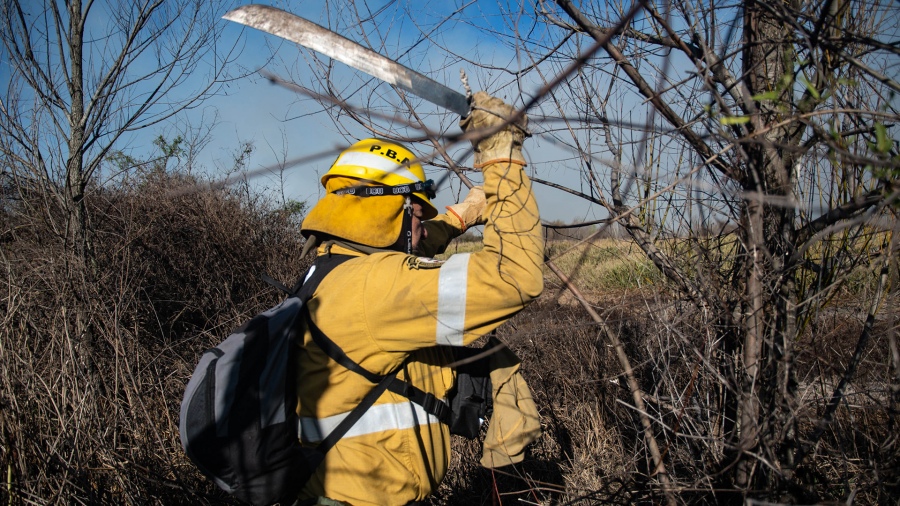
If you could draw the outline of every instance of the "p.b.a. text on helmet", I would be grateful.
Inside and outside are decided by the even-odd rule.
[[[381,155],[391,159],[396,160],[401,164],[404,165],[410,161],[409,158],[404,158],[401,160],[397,160],[398,153],[390,148],[385,151],[381,151],[383,146],[373,144],[370,148],[369,152],[376,152]]]

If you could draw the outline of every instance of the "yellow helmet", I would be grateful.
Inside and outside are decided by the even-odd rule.
[[[430,219],[437,215],[438,211],[430,199],[434,197],[431,180],[426,180],[422,166],[414,161],[416,156],[403,146],[388,140],[369,138],[357,142],[342,152],[328,171],[321,178],[322,187],[327,187],[327,180],[337,176],[349,177],[390,187],[397,187],[395,194],[411,193],[425,204],[424,219]]]

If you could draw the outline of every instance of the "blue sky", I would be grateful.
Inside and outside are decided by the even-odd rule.
[[[227,85],[221,95],[205,102],[202,110],[193,111],[193,120],[214,110],[218,111],[219,123],[201,161],[209,168],[230,166],[231,153],[242,142],[251,141],[255,147],[248,169],[255,170],[278,163],[281,158],[296,159],[338,150],[348,143],[329,116],[317,103],[257,76]],[[443,18],[457,8],[449,3],[430,4],[411,19],[403,10],[406,4],[398,3],[381,12],[381,19],[389,46],[383,50],[389,55],[403,55],[400,61],[462,92],[458,66],[442,68],[442,56],[417,51],[416,41],[423,31],[433,37],[443,39],[471,57],[497,62],[500,66],[514,57],[509,50],[466,23],[445,23],[437,26],[434,20]],[[291,43],[283,43],[276,37],[223,20],[226,25],[223,37],[240,39],[244,47],[241,64],[256,69],[274,47],[279,58],[285,61],[296,60],[300,62],[292,72],[276,62],[266,66],[267,70],[292,79],[303,80],[312,69],[302,62],[308,52]],[[288,169],[284,174],[286,198],[314,202],[322,195],[318,180],[336,156],[328,155]],[[544,220],[562,220],[567,222],[597,218],[588,205],[559,191],[535,185]],[[577,187],[577,168],[567,168],[564,163],[538,165],[540,177]],[[487,26],[500,20],[491,2],[470,3],[463,15]],[[353,89],[364,84],[367,77],[347,71],[338,63],[337,84]],[[556,148],[536,136],[526,143],[531,158],[537,160]],[[422,112],[439,114],[437,119],[453,132],[458,132],[455,115],[425,103]],[[303,16],[324,25],[328,23],[320,2],[303,2]],[[436,202],[439,208],[457,201],[459,185],[455,178],[449,187],[445,185]],[[280,184],[276,176],[256,175],[252,181],[256,187],[279,191]],[[479,83],[473,75],[472,86],[474,90],[496,86],[504,79],[501,74]],[[341,33],[349,38],[357,38],[351,26]],[[403,23],[415,22],[417,30],[406,30]],[[358,137],[367,135],[360,129]],[[332,22],[338,28],[342,22]],[[558,152],[549,158],[559,158]],[[270,2],[280,7],[281,2]]]
[[[532,64],[516,44],[525,33],[529,43],[545,51],[556,43],[546,36],[546,25],[533,22],[533,16],[517,14],[537,7],[528,3],[464,0],[411,2],[406,0],[344,2],[319,0],[299,2],[269,1],[274,5],[302,12],[303,16],[359,41],[371,32],[370,44],[385,43],[375,49],[461,92],[459,69],[468,67],[472,89],[488,91],[519,106],[541,87],[537,71],[518,76],[513,73]],[[159,134],[171,140],[178,134],[178,122],[210,126],[217,117],[209,144],[198,159],[202,169],[216,177],[224,177],[233,163],[234,152],[248,141],[255,149],[246,167],[253,175],[253,186],[288,199],[315,202],[322,194],[318,181],[342,147],[370,134],[345,117],[337,121],[318,103],[255,75],[225,84],[219,93],[171,122],[140,131],[122,140],[114,147],[142,160],[154,150],[153,141]],[[236,44],[242,51],[236,65],[255,70],[261,67],[294,82],[316,88],[315,76],[322,74],[330,59],[315,59],[311,52],[275,37],[219,18],[226,12],[213,13],[223,31],[218,41],[224,49]],[[544,132],[547,127],[564,128],[563,124],[538,121],[544,113],[553,118],[560,113],[540,104],[530,111],[533,137],[525,143],[531,170],[542,179],[590,193],[582,178],[582,163],[573,154],[550,142]],[[333,68],[333,83],[352,105],[393,115],[405,113],[397,94],[386,85],[374,85],[373,80],[338,63]],[[606,217],[605,211],[571,195],[540,185],[535,187],[544,220],[587,221]],[[429,128],[458,133],[457,116],[419,100],[414,107],[416,113],[425,116]],[[115,9],[102,0],[92,8],[93,43],[103,51]],[[449,177],[436,202],[439,208],[465,196],[458,181]],[[283,174],[283,185],[276,175],[259,175],[260,169],[273,166],[282,160],[304,159],[308,162],[290,167]],[[210,65],[207,61],[192,70],[179,92],[201,84]],[[363,13],[347,13],[350,3],[375,13],[362,29],[347,21]],[[616,107],[631,121],[642,122],[645,108],[628,106],[623,98]],[[134,66],[137,75],[143,62],[156,69],[156,54],[145,54]],[[437,168],[428,173],[436,180],[447,174]],[[35,20],[46,5],[34,2]],[[561,69],[550,67],[542,78],[548,79]],[[394,132],[401,125],[382,122],[385,129]],[[460,154],[467,146],[455,146],[450,154]],[[476,73],[475,63],[492,66]],[[109,64],[110,58],[99,58],[99,66]],[[47,136],[43,142],[62,147]],[[574,54],[577,44],[565,48]],[[0,82],[6,70],[0,64]]]

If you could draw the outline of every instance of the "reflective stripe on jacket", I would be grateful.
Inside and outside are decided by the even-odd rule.
[[[386,374],[409,359],[397,377],[445,400],[456,376],[448,366],[454,359],[448,346],[465,346],[505,322],[541,293],[543,244],[540,220],[530,181],[517,164],[497,163],[484,169],[487,223],[484,228],[484,248],[476,253],[454,255],[442,265],[395,252],[362,255],[334,246],[333,253],[360,255],[338,266],[323,280],[307,306],[316,325],[361,366],[376,374]],[[425,499],[441,482],[449,465],[450,441],[448,428],[404,398],[387,391],[353,428],[330,451],[300,497],[324,496],[350,504],[389,505]],[[321,440],[374,386],[359,375],[329,360],[312,342],[308,331],[299,358],[298,391],[302,441],[313,443]]]
[[[425,425],[438,422],[436,417],[417,404],[406,401],[399,403],[385,403],[376,405],[369,409],[351,429],[343,436],[347,438],[391,430],[409,429],[419,425]],[[350,413],[346,412],[324,418],[304,417],[300,419],[300,430],[301,440],[305,443],[319,443],[333,431]]]

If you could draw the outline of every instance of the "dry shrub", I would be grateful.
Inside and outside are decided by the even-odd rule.
[[[832,423],[828,425],[811,456],[795,471],[808,496],[834,498],[851,497],[856,504],[896,504],[900,493],[900,437],[897,430],[897,407],[896,386],[890,384],[891,369],[889,363],[891,345],[888,341],[888,335],[896,332],[896,320],[880,317],[875,320],[869,344],[862,351],[857,373],[843,385],[843,394]],[[795,411],[802,434],[811,434],[820,429],[819,425],[825,409],[845,375],[847,364],[853,360],[854,345],[863,331],[866,314],[862,302],[854,297],[846,297],[811,316],[809,324],[797,343],[797,368],[798,388],[802,402]]]
[[[0,291],[3,321],[0,331],[0,435],[0,462],[10,478],[0,494],[7,503],[167,504],[216,502],[223,497],[185,458],[179,444],[177,422],[183,388],[201,351],[217,343],[239,322],[278,300],[278,293],[257,279],[262,271],[290,283],[302,272],[298,219],[243,189],[210,189],[195,177],[158,171],[110,186],[93,188],[88,197],[95,262],[86,264],[73,255],[61,239],[62,211],[46,193],[9,192],[0,209],[8,223],[0,245],[5,276]]]
[[[168,504],[211,504],[227,500],[185,458],[178,442],[177,418],[182,391],[201,350],[218,342],[234,326],[280,297],[256,278],[263,271],[290,282],[302,272],[297,218],[240,189],[204,190],[194,177],[153,172],[138,180],[93,190],[90,201],[96,265],[82,265],[61,241],[63,213],[44,192],[4,186],[0,212],[6,227],[0,236],[0,254],[6,276],[0,290],[3,320],[0,332],[0,463],[9,474],[8,487],[0,487],[0,501],[9,503]],[[544,296],[497,331],[518,355],[542,416],[543,434],[520,465],[490,472],[479,467],[480,442],[454,438],[451,469],[432,504],[622,504],[662,502],[633,400],[608,341],[578,305],[549,278]],[[728,353],[715,338],[716,316],[666,296],[661,282],[636,291],[644,282],[632,279],[588,294],[609,327],[619,334],[639,382],[656,437],[679,501],[690,505],[742,502],[724,479],[733,445],[724,439],[725,400],[735,395],[736,378],[728,375]],[[837,499],[862,504],[893,504],[900,491],[900,467],[895,406],[890,399],[886,336],[895,324],[879,319],[857,376],[818,445],[782,488],[810,503]],[[862,327],[861,308],[846,301],[813,315],[795,349],[799,397],[793,415],[800,442],[814,431]],[[607,258],[599,258],[585,269],[605,269]],[[640,277],[632,262],[624,271]]]
[[[849,381],[835,416],[816,446],[801,464],[791,468],[788,455],[796,455],[794,444],[804,444],[816,431],[862,329],[863,301],[845,300],[835,309],[812,314],[808,330],[796,344],[797,355],[794,363],[798,385],[790,412],[795,433],[781,435],[782,439],[764,438],[753,452],[778,455],[783,460],[758,464],[782,466],[780,479],[768,493],[775,503],[818,503],[837,501],[858,504],[896,504],[899,462],[895,420],[889,400],[887,381],[890,373],[885,360],[887,322],[877,323],[858,374]],[[738,395],[734,387],[739,381],[725,364],[732,360],[712,329],[717,323],[714,316],[687,304],[675,304],[670,312],[651,311],[653,332],[641,339],[653,363],[645,365],[643,389],[652,418],[661,420],[656,433],[679,500],[689,504],[717,504],[743,501],[742,496],[722,471],[734,462],[734,444],[723,437],[723,426],[727,424],[726,399]],[[777,424],[775,410],[768,409],[762,397],[764,423]]]
[[[541,412],[543,433],[523,463],[493,472],[479,468],[480,442],[454,439],[452,468],[432,504],[654,504],[666,501],[655,477],[650,476],[652,462],[634,404],[611,347],[587,315],[548,279],[544,296],[498,330],[498,334],[522,358],[524,372]],[[723,472],[733,461],[733,443],[724,438],[728,413],[723,407],[735,391],[736,380],[723,365],[733,359],[717,339],[715,315],[663,294],[658,286],[652,290],[591,294],[593,305],[622,341],[635,372],[678,503],[689,504],[743,503],[742,496]],[[834,420],[804,464],[784,475],[775,503],[793,503],[798,496],[810,504],[838,500],[861,504],[895,504],[900,485],[900,439],[897,435],[895,406],[890,401],[887,333],[894,331],[889,321],[878,320],[858,375],[850,382]],[[860,302],[843,301],[836,309],[813,314],[808,330],[798,344],[797,372],[800,383],[794,416],[800,441],[812,435],[847,363],[852,346],[861,331],[864,312]],[[762,441],[762,446],[784,445],[777,441]]]
[[[617,381],[613,351],[603,343],[594,325],[587,323],[579,309],[569,305],[560,305],[548,297],[534,303],[498,330],[497,334],[523,361],[522,371],[531,389],[541,415],[542,435],[529,449],[526,459],[520,464],[493,471],[482,469],[479,464],[481,453],[480,442],[453,438],[454,457],[447,478],[433,500],[432,504],[495,504],[499,503],[554,504],[561,500],[572,504],[601,502],[628,504],[634,499],[633,492],[624,486],[631,464],[621,441],[620,426],[614,421],[620,416],[630,417],[615,401],[624,394]]]

